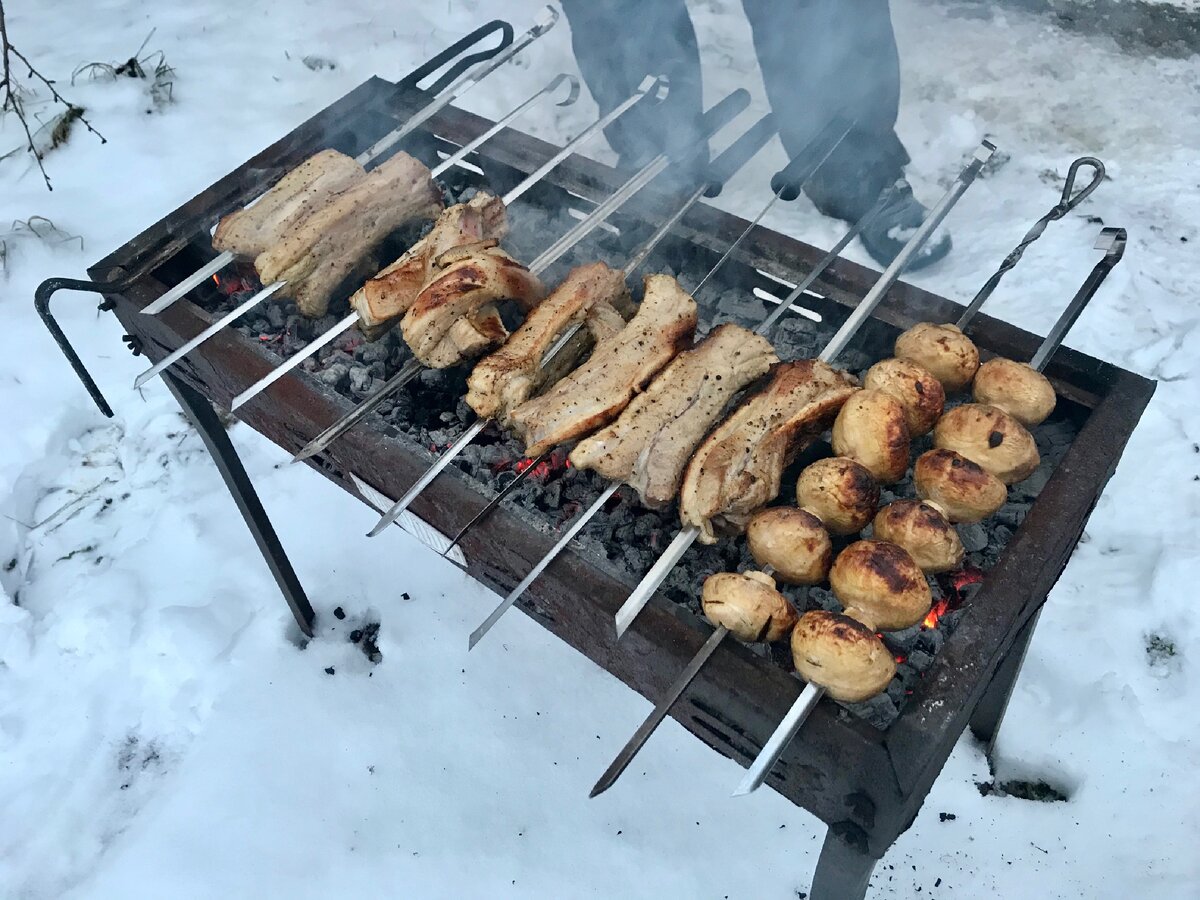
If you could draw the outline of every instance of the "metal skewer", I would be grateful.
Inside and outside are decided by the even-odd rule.
[[[625,279],[638,269],[661,241],[702,197],[723,185],[774,133],[774,123],[769,117],[761,120],[726,150],[710,167],[710,175],[643,244],[628,261],[622,271]],[[380,532],[401,512],[407,509],[416,498],[486,426],[489,420],[480,418],[433,463],[381,520],[368,536],[373,536]],[[544,369],[552,362],[585,324],[579,321],[571,325],[555,341],[542,358],[538,367]],[[574,245],[574,242],[557,241],[553,253],[543,253],[530,268],[537,275]],[[618,204],[602,212],[605,217],[617,208]]]
[[[719,624],[696,653],[605,771],[589,793],[589,799],[596,797],[611,787],[632,761],[712,655],[730,632],[725,626]],[[767,565],[760,569],[764,574],[774,575],[774,567]]]
[[[579,517],[557,543],[547,552],[530,573],[497,607],[484,623],[471,634],[469,645],[473,647],[514,603],[536,578],[566,547],[569,543],[621,487],[621,481],[609,485],[591,507]],[[784,180],[794,185],[794,190],[786,191],[793,196],[798,196],[803,186],[816,172],[820,165],[811,164],[814,159],[825,160],[828,156],[827,146],[819,135],[803,152],[772,180],[773,187],[778,180]],[[832,134],[836,138],[835,147],[844,137],[848,130]],[[717,262],[716,267],[721,266],[728,257],[727,253]],[[786,192],[776,188],[773,193],[777,197]],[[832,136],[825,133],[826,140]]]
[[[995,289],[1005,274],[1019,262],[1026,248],[1040,237],[1050,222],[1063,218],[1095,190],[1106,176],[1103,162],[1094,157],[1080,157],[1071,164],[1059,203],[1033,225],[1019,243],[1002,262],[999,268],[986,282],[967,307],[956,325],[960,330],[964,329]],[[1078,192],[1073,194],[1076,179],[1079,169],[1086,165],[1093,169],[1092,181]]]
[[[519,184],[501,198],[505,206],[511,205],[572,153],[574,149],[619,117],[651,92],[657,101],[664,99],[668,90],[666,78],[647,77],[635,92],[608,114],[592,123]],[[320,338],[289,358],[257,382],[235,397],[230,405],[233,412],[314,355],[319,349],[356,325],[359,321],[358,312],[351,312]],[[424,367],[415,357],[405,367],[411,379]]]
[[[668,152],[659,155],[634,175],[612,195],[594,208],[589,214],[533,261],[528,268],[533,274],[539,274],[590,234],[616,210],[667,167],[673,154]],[[397,391],[412,378],[393,377],[351,413],[331,424],[297,453],[292,462],[308,458],[324,450],[331,443],[351,428],[388,396]],[[726,111],[749,102],[749,95],[740,90],[730,94],[704,116],[709,136],[713,135],[738,113],[725,116]],[[734,144],[739,144],[763,124],[762,121]],[[576,327],[562,343],[575,334]],[[559,348],[557,343],[550,353],[555,353]],[[544,365],[552,358],[548,353]],[[762,137],[762,142],[769,138],[768,134]]]
[[[556,24],[560,14],[554,7],[546,6],[532,28],[502,51],[470,72],[466,73],[434,98],[429,104],[356,158],[357,163],[366,165],[413,131],[450,103],[467,92],[489,74],[547,32]],[[234,254],[225,251],[141,310],[142,314],[157,314],[172,305],[193,289],[235,260]],[[246,205],[249,206],[261,199],[261,195]]]
[[[1036,371],[1042,372],[1051,357],[1061,344],[1066,334],[1112,270],[1122,258],[1127,240],[1126,230],[1122,228],[1103,228],[1093,248],[1105,251],[1105,257],[1096,264],[1072,300],[1050,329],[1028,364]],[[740,796],[751,793],[762,785],[770,771],[824,693],[824,688],[809,682],[748,769],[733,795]],[[1034,624],[1041,613],[1040,608],[1035,615]]]
[[[995,151],[995,146],[984,140],[970,162],[897,255],[862,301],[858,304],[817,358],[827,364],[841,353],[909,263],[975,179],[983,165]],[[679,532],[667,550],[657,561],[619,610],[615,620],[617,635],[619,639],[701,532],[693,525]],[[765,321],[757,331],[762,332]]]
[[[564,106],[573,104],[579,96],[580,86],[578,79],[568,74],[559,74],[544,87],[512,110],[492,126],[446,159],[430,171],[431,178],[436,178],[459,163],[501,130],[510,122],[543,97],[554,92],[564,83],[569,85],[568,96],[555,105]],[[214,322],[208,327],[138,376],[134,384],[135,389],[179,360],[252,308],[284,287],[286,283],[281,280],[265,287],[234,309]],[[317,343],[318,348],[326,344]]]

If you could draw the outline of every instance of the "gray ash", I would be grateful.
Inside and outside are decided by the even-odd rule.
[[[383,403],[366,422],[407,443],[431,462],[476,419],[465,402],[467,367],[423,372],[405,391]],[[632,588],[680,529],[677,506],[655,511],[641,507],[631,489],[624,489],[582,530],[576,545],[596,564]],[[934,627],[919,626],[883,636],[898,661],[898,673],[886,692],[862,704],[842,704],[851,713],[884,730],[895,720],[971,602],[943,578],[930,580],[936,605],[950,603]],[[958,527],[966,548],[966,568],[987,572],[995,563],[1074,438],[1078,428],[1063,408],[1035,432],[1042,465],[1029,479],[1010,488],[1008,503],[986,523]],[[559,451],[511,493],[504,504],[534,527],[553,534],[593,503],[608,484],[596,474],[571,468]],[[357,403],[367,398],[410,357],[397,328],[371,343],[353,329],[304,365],[305,370]],[[291,301],[269,301],[244,316],[235,327],[282,358],[292,355],[345,316],[345,304],[319,320],[304,319]],[[708,546],[694,544],[660,589],[666,597],[700,616],[699,594],[704,578],[715,572],[755,567],[742,538]],[[776,306],[754,296],[746,285],[754,272],[731,261],[700,293],[702,334],[725,321],[753,327]],[[492,425],[451,466],[486,496],[495,496],[527,462],[520,443]],[[814,357],[835,332],[847,310],[817,296],[800,302],[827,313],[819,323],[795,312],[784,316],[770,336],[781,359]],[[521,200],[510,211],[511,232],[504,245],[517,258],[529,260],[577,221],[560,208],[552,210]],[[688,290],[700,282],[716,255],[677,241],[664,241],[641,271],[674,274]],[[552,285],[574,265],[596,259],[622,266],[637,235],[618,237],[601,229],[542,275]],[[898,330],[872,320],[837,363],[860,376],[875,360],[888,356]],[[841,609],[827,588],[798,589],[782,587],[798,609]],[[778,504],[793,504],[795,479],[803,465],[831,452],[821,444],[803,455],[786,475]],[[385,263],[428,231],[429,223],[397,232],[380,255]],[[748,646],[766,661],[791,670],[790,656],[785,647]],[[916,497],[910,469],[904,480],[885,489],[882,502]],[[248,296],[240,290],[225,296],[211,290],[211,310],[225,312]],[[462,180],[446,189],[447,204],[469,199],[479,185]],[[931,447],[930,436],[913,441],[912,459]],[[258,288],[252,271],[238,273],[250,282],[244,289]],[[640,294],[640,276],[629,279],[635,298]],[[850,541],[837,539],[835,553]],[[767,290],[783,291],[767,282]]]

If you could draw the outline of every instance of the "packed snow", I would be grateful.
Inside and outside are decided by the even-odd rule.
[[[10,38],[86,112],[107,145],[78,129],[45,159],[55,187],[49,194],[27,155],[0,160],[0,310],[0,399],[6,435],[0,454],[0,896],[26,898],[244,897],[283,896],[797,898],[807,893],[824,826],[770,791],[732,800],[740,770],[668,721],[614,790],[591,802],[586,792],[650,705],[527,619],[512,614],[468,657],[465,637],[497,599],[397,528],[374,542],[361,539],[375,515],[240,424],[231,433],[320,615],[320,636],[305,647],[204,449],[161,383],[135,393],[127,387],[145,363],[125,353],[115,318],[97,314],[92,297],[62,295],[55,310],[118,413],[101,418],[32,311],[33,288],[48,275],[74,275],[371,75],[396,78],[485,19],[502,15],[524,29],[542,5],[536,0],[448,0],[440,5],[306,0],[167,3],[7,0]],[[1200,897],[1200,626],[1194,611],[1200,517],[1200,299],[1200,72],[1194,62],[1128,55],[1106,40],[1066,34],[1027,14],[895,0],[904,83],[900,126],[917,195],[932,202],[985,134],[1002,153],[948,220],[956,249],[915,283],[964,302],[1033,222],[1055,203],[1069,161],[1083,153],[1103,157],[1111,177],[1077,213],[1052,226],[990,300],[988,312],[1042,333],[1099,257],[1091,246],[1103,222],[1130,230],[1128,254],[1069,336],[1071,346],[1159,380],[1158,389],[1041,620],[997,747],[994,775],[974,741],[961,739],[915,822],[876,869],[869,897]],[[710,103],[740,85],[755,96],[745,123],[767,110],[739,4],[695,2]],[[494,118],[573,62],[564,23],[462,100],[465,107]],[[783,150],[772,144],[716,201],[743,216],[758,211]],[[765,224],[826,248],[841,230],[802,200],[771,212]],[[587,96],[573,108],[541,108],[518,127],[559,144],[595,115]],[[69,77],[86,62],[123,63],[149,36],[141,55],[160,51],[171,70],[146,79]],[[980,782],[1043,781],[1068,799],[1048,803],[980,793]],[[375,621],[382,660],[373,665],[348,635]],[[14,117],[0,121],[0,156],[23,142]],[[612,159],[599,140],[587,152]]]

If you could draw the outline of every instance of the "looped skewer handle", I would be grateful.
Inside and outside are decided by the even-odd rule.
[[[1054,209],[1057,214],[1053,218],[1060,218],[1072,210],[1093,193],[1103,180],[1106,173],[1105,167],[1102,161],[1095,157],[1085,156],[1074,160],[1069,168],[1059,204]],[[1075,183],[1079,170],[1085,166],[1090,167],[1093,171],[1092,180],[1078,192],[1074,192]]]
[[[1105,168],[1102,161],[1094,157],[1080,157],[1071,164],[1059,202],[1032,226],[1016,247],[1006,256],[997,270],[988,280],[974,297],[956,324],[960,330],[964,330],[998,285],[1003,276],[1019,262],[1026,248],[1041,236],[1050,222],[1061,219],[1095,191],[1105,176]],[[1085,166],[1093,168],[1093,178],[1085,187],[1075,192],[1075,183],[1080,169]]]
[[[478,63],[487,61],[510,46],[515,36],[513,26],[507,21],[496,19],[481,26],[443,50],[404,77],[397,85],[402,89],[417,88],[421,82],[438,71],[441,67],[454,60],[466,50],[480,43],[496,32],[500,32],[500,42],[493,48],[480,50],[462,57],[436,81],[427,88],[426,92],[435,95],[439,93],[459,78],[469,69]]]

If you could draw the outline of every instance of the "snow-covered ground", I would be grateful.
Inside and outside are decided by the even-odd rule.
[[[496,599],[395,528],[375,545],[360,539],[373,515],[240,425],[232,433],[320,615],[321,636],[300,651],[287,612],[202,447],[161,385],[127,390],[143,363],[122,352],[119,325],[84,298],[64,296],[56,310],[118,412],[102,419],[34,317],[31,292],[49,274],[82,276],[85,267],[373,73],[396,78],[481,20],[502,14],[523,27],[539,7],[537,0],[451,0],[436,4],[300,0],[189,3],[8,0],[10,37],[87,112],[109,143],[78,133],[46,159],[56,190],[48,194],[25,157],[0,160],[0,236],[12,220],[42,215],[82,241],[53,245],[19,234],[4,238],[8,264],[0,280],[0,487],[0,896],[34,898],[336,896],[793,898],[807,891],[823,827],[771,792],[729,799],[739,771],[668,722],[615,789],[590,802],[586,791],[649,706],[521,615],[511,616],[468,658],[465,637]],[[1192,579],[1200,568],[1200,431],[1195,414],[1200,343],[1200,79],[1195,61],[1133,58],[1104,41],[1065,35],[1027,16],[898,0],[893,5],[905,74],[900,131],[915,160],[909,171],[920,196],[933,199],[980,137],[991,134],[1008,159],[968,193],[950,220],[956,252],[917,283],[960,300],[968,298],[1033,220],[1052,205],[1069,161],[1085,152],[1103,157],[1112,177],[1077,215],[1053,226],[991,300],[989,312],[1042,332],[1093,264],[1097,220],[1130,229],[1127,257],[1071,334],[1070,345],[1158,379],[1160,386],[1041,621],[999,743],[996,778],[1046,779],[1070,800],[1047,804],[980,794],[975,783],[993,780],[978,746],[961,741],[916,821],[875,872],[871,897],[1200,897],[1200,634]],[[730,0],[694,3],[711,100],[743,83],[766,110],[744,18]],[[486,116],[500,113],[556,71],[574,69],[566,26],[560,26],[463,103]],[[66,83],[81,62],[126,60],[155,28],[147,45],[174,66],[173,103],[158,110],[140,80]],[[741,214],[757,210],[782,151],[773,146],[731,185],[718,202]],[[767,224],[824,247],[839,233],[801,201],[770,215]],[[522,121],[526,130],[559,143],[594,114],[589,101]],[[346,635],[367,620],[379,619],[382,662],[372,667]],[[12,117],[0,124],[0,155],[21,141]],[[336,64],[312,71],[300,60],[312,54]]]

